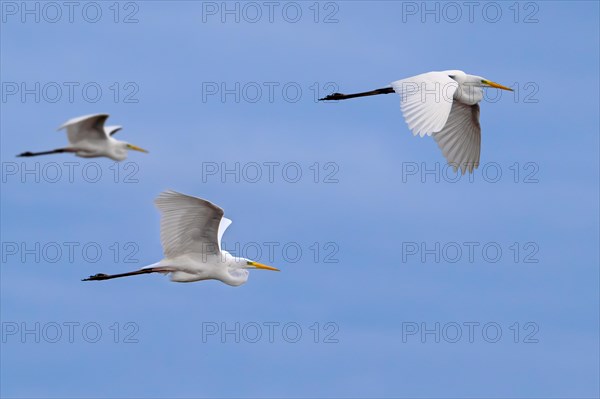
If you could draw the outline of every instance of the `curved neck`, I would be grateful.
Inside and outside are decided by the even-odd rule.
[[[466,84],[464,83],[459,85],[454,95],[455,99],[465,104],[472,105],[479,103],[483,98],[483,87],[471,84]]]
[[[234,286],[238,286],[243,284],[247,281],[249,273],[247,270],[243,269],[227,267],[227,268],[224,272],[221,277],[221,281],[229,285]]]
[[[236,286],[242,285],[247,281],[249,273],[246,269],[241,266],[245,264],[245,259],[232,256],[228,251],[222,251],[224,266],[223,271],[221,275],[221,281],[229,285]]]

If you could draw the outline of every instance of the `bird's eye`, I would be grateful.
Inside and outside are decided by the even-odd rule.
[[[447,75],[452,79],[456,78],[455,77],[455,75]]]

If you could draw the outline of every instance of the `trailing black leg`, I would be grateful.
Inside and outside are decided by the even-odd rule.
[[[359,97],[387,94],[394,93],[394,89],[391,87],[387,88],[383,88],[365,92],[350,94],[334,93],[327,96],[323,98],[319,99],[319,101],[326,101],[341,100]]]
[[[167,273],[173,271],[173,269],[168,267],[154,267],[152,268],[147,268],[125,273],[109,275],[107,274],[100,273],[81,280],[84,281],[98,281],[111,279],[124,277],[144,274],[155,273]]]
[[[36,156],[53,154],[58,153],[70,152],[74,152],[75,150],[67,148],[60,148],[62,149],[57,149],[48,151],[38,152],[29,152],[31,151],[21,153],[16,156],[18,157],[29,157]]]

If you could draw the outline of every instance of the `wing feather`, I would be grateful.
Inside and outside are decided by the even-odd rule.
[[[446,124],[441,131],[433,133],[433,136],[447,161],[453,166],[455,171],[459,168],[463,175],[467,169],[470,173],[479,166],[481,139],[481,130],[479,120],[479,104],[469,105],[454,101],[451,111]]]
[[[450,114],[453,102],[453,96],[458,86],[457,82],[451,78],[444,72],[431,72],[404,79],[393,82],[391,84],[395,92],[401,96],[401,110],[410,130],[416,135],[418,134],[422,137],[440,131],[446,123]]]
[[[165,257],[174,257],[189,253],[217,254],[220,250],[219,227],[224,213],[222,209],[208,201],[169,190],[161,193],[155,200],[155,204],[161,212],[161,240]]]
[[[227,228],[231,225],[232,221],[226,217],[222,217],[218,230],[218,242],[219,250],[222,250],[221,241],[222,243],[222,237]]]
[[[91,141],[106,140],[108,136],[104,129],[104,124],[110,115],[106,114],[95,114],[93,115],[88,115],[75,118],[69,120],[59,127],[58,130],[67,129],[68,142],[73,145],[81,141]]]

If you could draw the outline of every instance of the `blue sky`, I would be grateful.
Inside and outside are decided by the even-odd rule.
[[[98,3],[77,3],[70,18],[68,7],[29,2],[30,15],[21,2],[1,2],[1,98],[2,224],[0,393],[4,397],[428,397],[599,397],[599,342],[598,199],[599,189],[599,47],[598,4],[594,2],[477,3],[471,16],[462,2],[456,10],[443,3],[403,2],[275,2],[271,22],[267,5],[257,2],[261,17],[242,3],[226,3],[240,15],[224,13],[223,2],[144,2]],[[401,116],[398,97],[389,95],[329,104],[315,102],[315,95],[376,89],[417,73],[457,68],[517,88],[516,94],[491,92],[481,106],[482,142],[481,165],[471,180],[448,171],[433,138],[413,138]],[[260,248],[260,261],[280,267],[281,273],[253,271],[247,284],[236,289],[215,281],[178,285],[161,276],[144,276],[101,283],[83,283],[79,279],[98,272],[117,273],[160,261],[159,216],[152,200],[167,188],[212,200],[234,221],[224,238],[226,246],[243,249],[250,258]],[[66,137],[54,129],[73,116],[110,112],[109,123],[125,126],[119,137],[149,150],[150,154],[133,153],[119,166],[106,159],[85,160],[65,155],[23,159],[14,154],[61,147]]]

